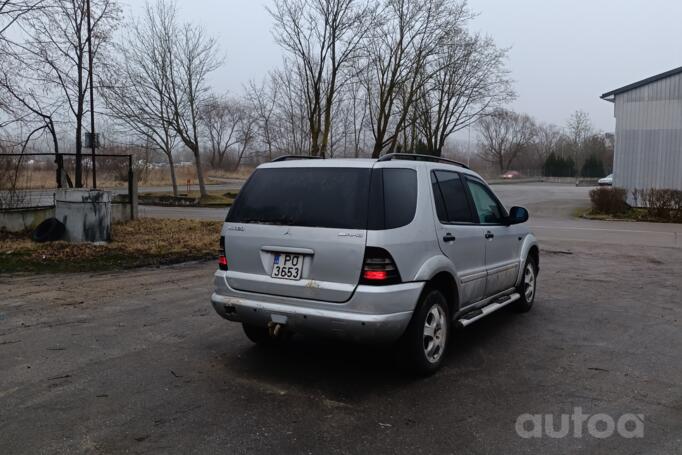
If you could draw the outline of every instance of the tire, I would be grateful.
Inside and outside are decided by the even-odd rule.
[[[242,327],[244,332],[249,339],[254,343],[260,345],[272,345],[274,340],[272,338],[269,334],[268,327],[264,326],[258,326],[246,323],[242,323]]]
[[[65,232],[65,225],[55,218],[48,218],[39,224],[33,232],[32,235],[32,239],[36,242],[41,243],[58,240],[62,238]]]
[[[442,365],[451,331],[451,324],[449,311],[446,298],[440,290],[428,288],[423,292],[411,321],[399,344],[399,350],[400,360],[405,362],[407,367],[412,371],[420,375],[430,375],[436,372]]]
[[[537,290],[537,272],[538,268],[535,259],[530,255],[526,260],[524,267],[521,283],[516,290],[521,296],[521,298],[513,304],[513,309],[518,312],[523,313],[530,311],[532,309]]]

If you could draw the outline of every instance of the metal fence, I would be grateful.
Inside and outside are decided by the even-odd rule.
[[[75,173],[76,153],[61,153],[57,155],[50,153],[10,153],[0,155],[0,210],[37,207],[48,207],[54,205],[54,193],[56,189],[73,187],[73,177]],[[99,189],[111,190],[117,202],[129,202],[133,201],[134,176],[132,155],[96,154]],[[92,177],[92,161],[89,155],[81,154],[83,177],[83,188],[91,187]]]

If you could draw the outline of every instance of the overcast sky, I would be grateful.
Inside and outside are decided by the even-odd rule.
[[[509,65],[518,96],[512,107],[533,116],[541,121],[564,125],[571,113],[578,109],[587,110],[599,130],[614,131],[613,106],[598,98],[602,93],[682,65],[682,0],[469,0],[469,6],[480,15],[471,25],[474,29],[492,36],[500,47],[510,47]],[[281,53],[271,34],[272,22],[265,8],[269,0],[177,0],[184,18],[205,26],[207,31],[219,38],[227,62],[213,77],[214,88],[238,94],[249,79],[260,80],[267,71],[280,63]],[[124,0],[134,12],[145,0]]]

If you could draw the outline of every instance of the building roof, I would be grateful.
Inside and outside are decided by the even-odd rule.
[[[678,67],[678,68],[653,76],[631,84],[622,87],[603,94],[601,98],[611,102],[615,96],[641,87],[649,84],[675,75],[682,74],[682,67]]]

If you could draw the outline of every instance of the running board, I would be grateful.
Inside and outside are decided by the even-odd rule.
[[[502,297],[477,310],[474,310],[463,315],[459,318],[457,322],[460,327],[465,327],[494,312],[520,299],[521,295],[518,293],[514,293],[507,296]]]

